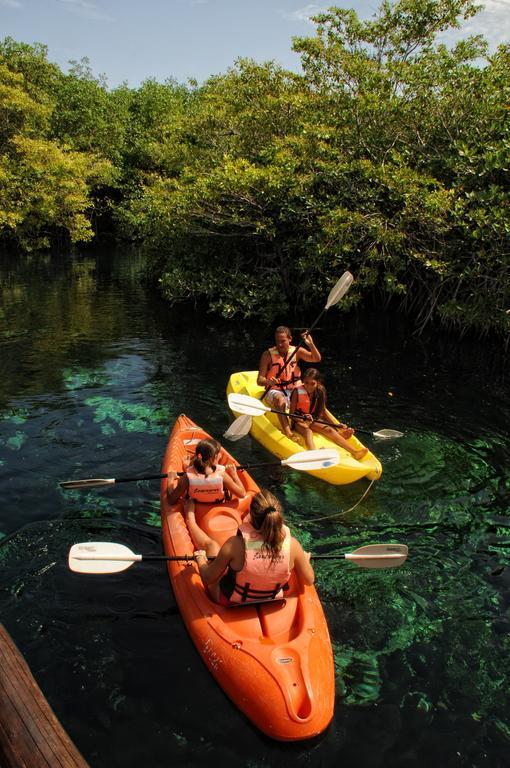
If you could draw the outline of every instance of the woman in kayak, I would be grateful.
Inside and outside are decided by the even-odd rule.
[[[269,490],[262,490],[252,498],[249,515],[245,518],[236,535],[229,538],[221,547],[209,537],[202,538],[205,533],[200,529],[202,545],[195,544],[201,548],[194,553],[202,580],[211,598],[220,604],[228,606],[241,603],[273,599],[283,597],[291,574],[294,569],[300,582],[308,586],[314,584],[314,573],[310,561],[310,554],[305,552],[284,523],[280,502]],[[194,540],[196,532],[192,524],[190,531]],[[208,557],[215,558],[208,563]]]
[[[187,470],[180,476],[176,485],[172,487],[175,480],[178,476],[173,470],[168,472],[167,498],[170,504],[175,504],[182,496],[186,496],[184,504],[184,513],[186,517],[193,515],[195,503],[215,503],[220,504],[232,495],[243,498],[245,494],[245,489],[238,475],[235,464],[222,465],[218,463],[222,449],[218,442],[209,438],[201,440],[197,443],[193,460]]]
[[[314,368],[309,368],[302,377],[302,384],[293,390],[290,401],[290,416],[294,413],[306,417],[302,419],[294,419],[294,429],[304,437],[307,449],[312,450],[316,448],[313,438],[313,432],[321,434],[346,450],[357,460],[361,460],[368,452],[368,448],[357,449],[349,444],[348,440],[354,433],[353,429],[344,424],[338,424],[337,428],[319,423],[315,420],[328,421],[332,426],[334,423],[326,411],[326,391],[319,371]]]

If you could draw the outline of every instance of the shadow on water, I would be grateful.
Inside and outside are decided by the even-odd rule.
[[[219,438],[231,421],[225,403],[225,384],[232,371],[256,368],[260,351],[271,342],[271,329],[253,324],[228,323],[178,307],[172,310],[141,284],[137,254],[95,254],[20,262],[4,260],[1,267],[0,340],[3,374],[0,384],[0,533],[0,601],[1,619],[27,659],[49,701],[92,768],[220,763],[227,766],[332,765],[354,760],[358,766],[505,766],[510,738],[510,717],[507,690],[510,673],[510,404],[507,362],[498,348],[474,341],[429,335],[416,340],[403,317],[368,313],[344,317],[332,310],[317,335],[330,405],[346,422],[372,430],[389,427],[406,433],[397,441],[366,440],[383,463],[383,476],[354,511],[348,512],[368,487],[365,480],[348,487],[332,487],[304,474],[281,469],[254,473],[259,484],[271,487],[284,501],[290,523],[307,550],[342,553],[365,543],[399,541],[410,545],[407,565],[395,571],[364,571],[342,561],[316,561],[317,583],[329,623],[335,655],[337,697],[334,723],[319,739],[301,744],[276,744],[257,732],[229,702],[202,664],[178,614],[165,569],[157,564],[138,564],[124,573],[102,578],[70,574],[65,564],[70,544],[93,538],[118,541],[140,552],[160,552],[157,482],[145,481],[83,492],[63,492],[58,481],[75,478],[132,476],[158,471],[171,422],[184,411]],[[232,448],[241,463],[268,460],[266,451],[247,437]]]

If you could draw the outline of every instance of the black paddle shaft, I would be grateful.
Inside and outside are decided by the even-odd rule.
[[[169,556],[163,555],[143,555],[142,557],[143,561],[195,561],[194,555]],[[345,559],[345,554],[315,554],[311,553],[311,558],[316,559]],[[209,557],[207,558],[210,562],[215,559],[214,557]]]
[[[138,477],[116,478],[115,483],[129,482],[146,480],[161,479],[167,477],[167,473],[160,474]]]
[[[144,480],[163,479],[167,477],[167,473],[161,473],[159,474],[137,477],[116,478],[115,483],[143,481]],[[256,464],[245,465],[236,467],[237,470],[241,471],[253,468],[265,467],[266,466],[280,466],[282,462],[278,461],[279,462],[267,462]],[[185,475],[184,470],[176,473],[178,476]]]
[[[143,555],[142,558],[145,561],[191,561],[195,561],[194,555],[171,556],[161,555]],[[208,556],[208,560],[213,560],[214,558]]]
[[[138,477],[115,478],[115,484],[125,482],[132,482],[157,479],[163,479],[167,477],[167,473],[158,474]],[[252,464],[244,466],[237,466],[236,468],[240,471],[253,468],[257,468],[265,466],[279,466],[281,463],[281,461],[277,462],[273,462],[269,463],[268,462],[257,464]],[[186,474],[184,471],[175,473],[179,476]]]

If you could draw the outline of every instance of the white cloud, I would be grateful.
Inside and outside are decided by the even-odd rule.
[[[486,0],[484,10],[462,24],[461,31],[464,35],[472,35],[481,34],[488,40],[491,51],[501,43],[510,43],[510,0]]]
[[[103,21],[113,21],[112,18],[98,9],[95,3],[89,2],[86,0],[58,0],[66,10],[77,15],[87,19]]]
[[[309,4],[301,8],[291,12],[285,11],[281,11],[283,18],[293,21],[312,23],[309,19],[319,13],[326,11],[331,4],[323,6],[321,6],[314,4]]]
[[[510,43],[510,0],[481,0],[485,8],[473,17],[463,22],[459,30],[450,30],[441,35],[438,39],[448,44],[453,44],[461,38],[471,35],[482,35],[488,41],[490,50],[494,50],[500,43]],[[294,11],[280,11],[281,15],[289,21],[311,23],[311,17],[327,10],[333,3],[329,2],[325,5],[310,3]],[[345,7],[359,7],[358,12],[361,18],[371,17],[379,3],[375,3],[370,13],[367,13],[367,7],[356,0],[352,1]]]
[[[454,45],[459,41],[469,36],[482,35],[489,45],[489,52],[493,52],[500,43],[510,43],[510,0],[486,0],[484,9],[473,17],[462,22],[459,29],[451,29],[438,36],[438,41],[450,46]]]

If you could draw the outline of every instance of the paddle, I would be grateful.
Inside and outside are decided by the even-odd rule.
[[[253,397],[244,394],[230,393],[228,396],[229,407],[234,411],[246,414],[250,419],[255,416],[259,416],[266,412],[281,414],[287,412],[272,409],[260,401]],[[357,429],[357,431],[385,439],[394,438],[403,436],[403,433],[396,430],[388,429],[384,429],[374,432],[362,429]],[[315,423],[323,424],[337,428],[341,428],[340,425],[333,424],[327,421],[318,419],[314,419]],[[286,414],[291,418],[306,419],[305,415],[293,414]],[[231,427],[235,426],[235,421]]]
[[[240,471],[248,469],[270,466],[286,466],[301,471],[317,470],[337,465],[340,461],[338,452],[334,449],[320,449],[295,453],[289,457],[275,462],[267,462],[256,464],[252,464],[236,467]],[[99,478],[65,481],[58,483],[61,487],[68,490],[98,487],[126,482],[166,478],[168,474],[162,473],[154,475],[122,478]],[[178,472],[182,476],[185,472]]]
[[[316,319],[308,329],[308,334],[314,329],[326,311],[332,306],[339,302],[341,298],[345,295],[353,281],[353,277],[351,273],[346,271],[339,279],[330,292],[327,299],[326,304]],[[237,418],[222,436],[232,441],[236,441],[249,433],[251,426],[251,416],[243,415]],[[299,341],[289,359],[285,361],[285,367],[289,364],[303,343]],[[271,387],[267,387],[261,397],[263,398]]]
[[[73,545],[69,552],[68,562],[70,570],[78,573],[97,574],[109,574],[123,571],[132,566],[135,562],[148,561],[189,561],[194,560],[194,555],[175,555],[177,556],[135,554],[127,546],[115,543],[103,542],[84,542]],[[374,544],[363,546],[350,553],[340,554],[312,554],[311,557],[315,560],[345,559],[363,568],[379,569],[384,568],[394,568],[403,564],[408,556],[408,545],[392,544]]]

